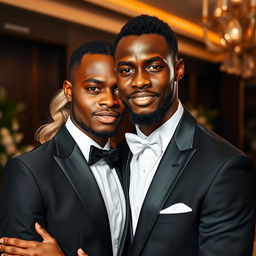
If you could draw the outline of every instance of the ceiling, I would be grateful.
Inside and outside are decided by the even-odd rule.
[[[150,0],[79,0],[85,3],[90,3],[96,6],[110,10],[118,13],[127,15],[129,17],[133,17],[144,13],[145,14],[157,16],[169,24],[175,32],[183,36],[202,42],[203,36],[203,29],[200,23],[201,17],[201,7],[202,5],[201,0],[186,0],[186,4],[181,0],[172,0],[168,2],[167,0],[156,0],[158,1]],[[208,38],[215,43],[219,43],[219,39],[218,35],[213,32],[209,32]],[[213,9],[215,0],[206,0],[210,3],[209,8]]]
[[[140,0],[140,1],[153,6],[160,9],[190,21],[197,24],[200,24],[201,19],[202,5],[202,0],[151,0]],[[209,10],[213,10],[216,0],[209,0]]]
[[[203,43],[203,30],[200,23],[202,4],[202,0],[115,0],[28,0],[0,0],[0,2],[20,8],[46,15],[71,22],[101,30],[115,34],[119,32],[121,27],[131,18],[143,13],[157,16],[167,22],[179,36],[179,48],[181,53],[214,62],[218,62],[222,59],[221,55],[207,51]],[[210,32],[208,36],[211,41],[218,42],[219,38],[215,33]],[[209,0],[209,10],[213,9],[216,0]]]

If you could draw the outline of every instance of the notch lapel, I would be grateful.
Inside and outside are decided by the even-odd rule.
[[[160,210],[161,210],[183,172],[186,166],[196,151],[193,147],[194,134],[196,121],[184,109],[184,113],[172,139],[169,144],[161,160],[143,203],[138,222],[131,250],[131,255],[134,256],[140,255],[148,239],[158,217]]]
[[[122,255],[128,255],[124,252],[122,251],[127,249],[127,239],[131,234],[129,233],[130,229],[131,221],[131,216],[129,200],[129,181],[130,173],[126,172],[130,170],[126,168],[128,167],[132,157],[132,155],[127,144],[122,144],[122,149],[121,147],[123,157],[120,159],[120,163],[119,170],[121,175],[122,187],[123,187],[126,204],[126,216],[124,229],[118,253],[119,256]],[[133,240],[128,240],[131,241]]]
[[[60,168],[68,179],[79,198],[87,214],[94,224],[99,237],[102,237],[102,241],[107,245],[112,245],[110,229],[107,212],[102,196],[96,181],[83,155],[78,146],[73,139],[67,130],[65,126],[63,126],[59,133],[55,137],[57,153],[54,157]],[[112,251],[112,246],[108,249]],[[103,229],[106,232],[102,232]]]

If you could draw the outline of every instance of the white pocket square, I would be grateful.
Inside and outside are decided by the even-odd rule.
[[[191,208],[183,203],[177,203],[173,205],[172,205],[167,208],[164,209],[160,211],[160,214],[173,214],[182,213],[191,212],[192,210]]]

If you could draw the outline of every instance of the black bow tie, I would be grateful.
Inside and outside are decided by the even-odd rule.
[[[119,149],[115,148],[115,149],[106,150],[100,149],[92,145],[90,148],[89,160],[88,163],[90,166],[98,162],[99,160],[104,159],[111,169],[112,168],[116,165],[119,157]]]

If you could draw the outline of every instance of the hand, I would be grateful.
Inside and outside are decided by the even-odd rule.
[[[42,228],[37,222],[35,225],[35,229],[39,235],[43,238],[43,242],[29,241],[24,240],[15,238],[10,238],[4,237],[0,239],[0,252],[5,252],[0,256],[34,256],[38,255],[42,256],[46,255],[47,256],[65,256],[63,253],[56,240],[48,233],[46,229]],[[77,256],[89,256],[80,248],[77,252]]]
[[[78,248],[77,255],[78,256],[90,256],[87,254],[80,248],[79,250]]]
[[[35,228],[38,234],[43,238],[43,242],[29,241],[24,240],[16,238],[10,238],[4,237],[0,239],[0,251],[5,253],[1,254],[1,255],[6,256],[33,256],[37,255],[44,256],[65,256],[58,244],[56,240],[43,228],[37,223],[36,222],[35,227]],[[82,251],[78,253],[78,256],[84,256],[87,254],[82,254]]]

